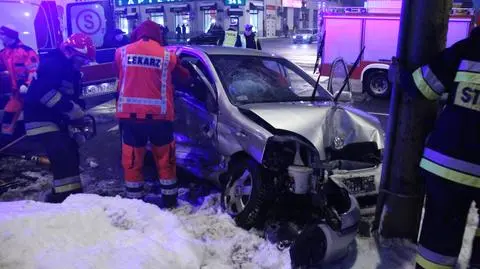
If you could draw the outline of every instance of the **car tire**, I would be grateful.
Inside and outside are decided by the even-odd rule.
[[[313,42],[313,38],[310,38],[309,40],[309,44],[312,44]]]
[[[271,193],[272,187],[268,180],[261,177],[265,172],[260,165],[250,158],[242,158],[231,165],[226,177],[226,184],[221,196],[221,205],[224,211],[228,213],[235,221],[238,226],[247,230],[251,228],[260,226],[264,223],[268,209],[268,203]]]
[[[363,85],[364,90],[372,97],[385,99],[389,98],[391,93],[392,87],[391,83],[388,80],[388,75],[387,71],[383,70],[374,70],[369,72],[364,80]]]

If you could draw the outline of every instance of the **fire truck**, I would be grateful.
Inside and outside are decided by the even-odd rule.
[[[0,0],[0,8],[5,11],[0,17],[0,25],[4,25],[19,32],[20,40],[26,45],[36,50],[39,54],[41,63],[42,56],[49,51],[56,48],[70,35],[74,33],[82,32],[91,36],[97,48],[97,59],[93,64],[82,68],[82,97],[90,108],[113,98],[117,82],[112,65],[114,57],[115,48],[108,48],[107,41],[108,36],[114,29],[113,13],[110,1],[94,1],[80,2],[73,0],[42,1],[38,0]],[[10,81],[7,74],[3,74],[0,80],[0,98],[7,99],[10,92]],[[3,44],[0,44],[0,49],[3,49]]]
[[[319,37],[319,44],[323,44],[323,48],[319,45],[318,49],[322,61],[320,71],[321,75],[326,76],[330,73],[331,65],[337,57],[341,57],[349,64],[354,62],[363,47],[366,47],[360,63],[352,75],[352,79],[361,79],[363,87],[363,91],[374,97],[381,98],[388,98],[391,92],[392,85],[388,81],[388,70],[392,56],[396,56],[399,27],[400,23],[400,9],[396,13],[391,10],[383,12],[377,7],[374,12],[366,8],[342,8],[326,8],[319,11],[318,29]],[[473,9],[454,8],[451,12],[448,28],[447,39],[447,47],[452,45],[458,41],[467,37],[474,24]]]

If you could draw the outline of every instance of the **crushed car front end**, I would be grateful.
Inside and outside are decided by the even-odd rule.
[[[243,109],[248,111],[247,115],[252,114],[257,117],[250,116],[252,120],[259,122],[261,126],[268,126],[274,134],[266,143],[263,158],[263,166],[272,171],[282,172],[291,180],[290,184],[303,192],[306,188],[315,189],[315,183],[331,179],[344,186],[358,199],[362,209],[369,211],[374,207],[379,188],[381,169],[382,150],[384,146],[384,134],[378,121],[373,117],[361,111],[349,107],[335,106],[327,102],[315,105],[298,104],[265,104],[244,106]],[[285,121],[286,118],[296,119],[291,121]],[[304,179],[308,177],[308,183]]]

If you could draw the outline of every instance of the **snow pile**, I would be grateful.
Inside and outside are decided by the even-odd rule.
[[[231,217],[220,210],[220,195],[211,195],[206,197],[204,203],[198,208],[194,208],[190,204],[186,204],[173,212],[180,218],[186,230],[204,243],[206,248],[206,254],[205,258],[206,268],[274,268],[279,269],[286,268],[290,268],[290,258],[288,252],[280,252],[275,245],[269,243],[265,240],[254,234],[237,227]]]
[[[195,215],[186,214],[192,207],[185,206],[179,209],[180,218],[167,211],[162,211],[155,206],[134,200],[108,197],[104,198],[94,195],[76,195],[68,198],[63,204],[57,205],[26,201],[0,203],[0,268],[8,269],[33,268],[117,268],[121,269],[156,268],[231,268],[235,264],[252,268],[288,268],[278,259],[281,253],[258,237],[236,227],[227,215],[219,214],[209,209]],[[283,262],[289,262],[287,253],[283,253]]]
[[[63,204],[58,205],[27,201],[0,203],[0,268],[9,269],[50,268],[112,269],[187,268],[219,269],[228,268],[268,268],[277,269],[290,268],[290,259],[288,251],[282,252],[253,232],[249,232],[236,227],[232,219],[220,211],[218,194],[207,196],[201,206],[195,207],[185,202],[181,202],[181,206],[173,211],[162,211],[155,206],[140,201],[87,194],[70,196]],[[383,240],[377,243],[373,238],[357,238],[356,243],[350,247],[348,256],[343,260],[323,267],[331,269],[353,268],[358,269],[385,268],[413,269],[417,246],[405,240]],[[465,268],[470,256],[470,249],[478,219],[474,207],[471,209],[458,268]]]

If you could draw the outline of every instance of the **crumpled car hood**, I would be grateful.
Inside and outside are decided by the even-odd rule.
[[[305,138],[319,151],[321,159],[325,159],[325,148],[333,146],[333,142],[335,137],[342,139],[345,145],[353,143],[366,142],[376,142],[379,149],[384,148],[384,140],[385,134],[378,119],[371,115],[355,108],[340,104],[334,105],[333,102],[326,102],[313,104],[309,102],[298,102],[294,103],[271,103],[251,104],[240,106],[241,109],[250,111],[262,119],[275,130],[282,130],[292,132]]]

